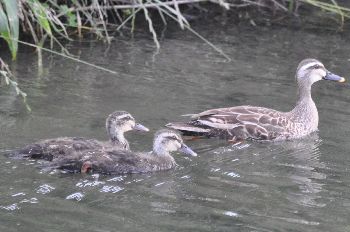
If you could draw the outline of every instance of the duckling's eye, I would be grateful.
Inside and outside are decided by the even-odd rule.
[[[125,120],[129,121],[133,121],[134,120],[130,117],[128,116],[124,118],[126,119]]]
[[[178,140],[179,139],[175,136],[168,136],[168,139],[174,140]]]

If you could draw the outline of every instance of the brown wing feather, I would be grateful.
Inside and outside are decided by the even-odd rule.
[[[245,106],[237,106],[239,107],[224,108],[209,110],[192,116],[193,120],[188,124],[192,125],[208,127],[212,128],[211,133],[210,131],[211,136],[236,137],[240,139],[259,139],[257,140],[273,139],[284,132],[284,128],[290,121],[285,117],[285,113],[270,109],[261,107]]]

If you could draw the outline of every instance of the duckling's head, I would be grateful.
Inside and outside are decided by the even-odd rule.
[[[314,83],[321,80],[328,80],[340,82],[345,82],[345,78],[339,76],[328,71],[321,62],[315,59],[305,59],[299,63],[296,74],[296,78],[299,85],[305,85],[310,86]]]
[[[193,151],[185,144],[184,143],[181,136],[178,132],[172,130],[166,129],[162,129],[158,131],[157,131],[154,137],[153,150],[157,155],[169,154],[170,152],[174,151],[178,151],[178,150],[185,154],[193,156],[197,156],[197,154]]]
[[[133,116],[129,113],[125,111],[116,111],[109,115],[106,120],[106,129],[111,138],[116,137],[128,131],[134,130],[147,132],[150,130],[149,129],[142,125],[136,122]]]

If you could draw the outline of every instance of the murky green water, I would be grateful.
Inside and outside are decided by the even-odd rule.
[[[318,134],[298,141],[274,143],[246,143],[236,146],[231,146],[222,141],[212,140],[189,142],[200,157],[188,158],[175,154],[179,166],[176,170],[142,175],[111,176],[49,173],[41,173],[34,162],[9,159],[0,155],[0,231],[244,231],[350,231],[350,156],[349,152],[350,118],[350,90],[348,86],[322,81],[314,86],[313,95],[319,109],[320,123]],[[70,52],[81,55],[81,59],[118,71],[116,76],[54,56],[44,55],[45,68],[42,73],[38,72],[35,54],[30,50],[22,48],[18,61],[12,67],[22,88],[29,96],[28,101],[33,110],[32,114],[27,113],[20,100],[6,88],[1,88],[0,99],[0,149],[4,150],[19,147],[39,139],[63,136],[80,136],[106,139],[104,124],[105,117],[114,110],[128,110],[140,121],[154,131],[169,121],[182,119],[178,115],[196,112],[211,108],[245,104],[266,106],[289,111],[294,105],[296,98],[296,86],[294,80],[294,72],[299,61],[307,57],[320,58],[330,70],[341,75],[348,75],[350,58],[349,36],[319,32],[296,31],[277,28],[255,29],[213,25],[197,27],[198,31],[221,48],[233,59],[228,63],[210,48],[187,32],[167,30],[161,42],[162,50],[156,55],[152,40],[147,36],[138,35],[137,39],[121,38],[108,47],[100,43],[73,43],[69,45]],[[153,135],[130,133],[128,137],[134,150],[150,150]]]

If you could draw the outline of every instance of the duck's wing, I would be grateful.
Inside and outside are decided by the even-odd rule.
[[[286,118],[285,113],[270,109],[261,107],[247,106],[239,106],[235,107],[214,109],[191,115],[192,120],[185,123],[170,123],[165,126],[182,131],[184,134],[191,135],[201,134],[210,137],[218,136],[230,138],[245,139],[249,138],[261,140],[272,139],[282,133],[285,127],[288,123],[288,119]]]
[[[32,144],[30,144],[24,147],[13,151],[9,153],[9,156],[16,158],[25,158],[42,159],[50,161],[56,157],[63,156],[71,152],[84,150],[88,149],[99,148],[104,144],[94,139],[86,139],[78,137],[63,137],[59,138],[42,140]]]

